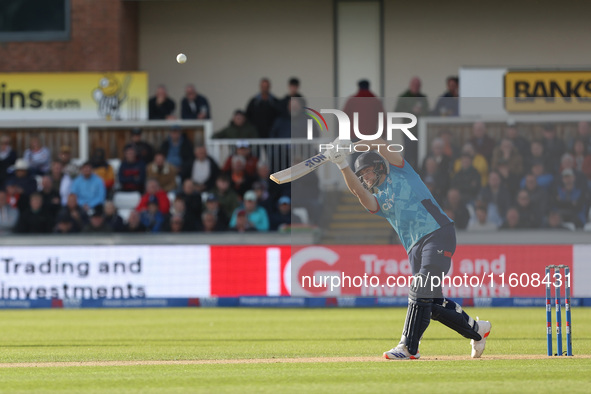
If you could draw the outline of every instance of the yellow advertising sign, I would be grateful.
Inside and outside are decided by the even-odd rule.
[[[146,72],[120,72],[98,73],[75,72],[71,73],[0,73],[0,120],[31,120],[143,120],[147,119],[148,85],[148,77]]]
[[[505,107],[508,112],[584,112],[591,111],[591,71],[508,71],[505,75],[504,87],[505,93]]]

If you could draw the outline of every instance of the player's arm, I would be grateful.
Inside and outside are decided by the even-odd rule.
[[[381,138],[371,141],[366,141],[362,140],[355,143],[355,145],[360,144],[369,145],[372,150],[376,150],[391,164],[397,166],[402,166],[404,161],[402,156],[397,152],[390,152],[387,148],[388,142]]]
[[[362,206],[363,206],[371,212],[375,212],[379,210],[379,206],[375,197],[371,192],[364,187],[359,179],[352,170],[349,165],[341,170],[347,186],[353,195],[355,195],[359,200]]]

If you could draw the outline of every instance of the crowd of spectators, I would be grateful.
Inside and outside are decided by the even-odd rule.
[[[118,168],[114,169],[105,157],[105,151],[99,147],[94,150],[89,161],[76,165],[72,159],[70,146],[62,146],[52,162],[52,152],[41,144],[41,139],[35,135],[29,136],[30,146],[20,158],[13,148],[8,134],[0,137],[0,232],[29,233],[198,232],[254,232],[279,231],[301,221],[291,214],[290,189],[269,181],[269,166],[254,155],[247,140],[239,140],[233,152],[221,166],[209,155],[205,146],[193,144],[179,127],[173,127],[157,148],[142,139],[142,130],[133,130],[130,141],[124,147]],[[139,202],[125,218],[121,217],[114,202],[118,193],[137,193]]]
[[[455,222],[458,229],[479,230],[510,229],[591,229],[591,155],[587,151],[591,146],[591,134],[588,122],[578,122],[575,136],[558,136],[557,125],[549,123],[543,124],[540,139],[530,138],[520,134],[515,122],[508,122],[501,136],[497,140],[489,136],[485,123],[477,122],[472,125],[471,137],[460,148],[453,139],[454,133],[446,129],[430,142],[430,151],[420,167],[421,177],[445,211]],[[531,136],[538,133],[527,133]]]
[[[28,137],[29,145],[20,155],[13,149],[9,135],[0,135],[0,231],[21,233],[130,232],[164,232],[275,231],[300,221],[297,215],[291,215],[290,185],[277,185],[269,180],[270,164],[254,155],[248,139],[301,137],[293,128],[294,124],[306,124],[303,108],[306,102],[299,90],[299,79],[289,79],[287,95],[280,99],[272,94],[270,80],[262,78],[259,85],[259,92],[247,101],[245,108],[234,111],[228,126],[219,129],[211,138],[239,140],[231,154],[220,163],[209,155],[205,146],[194,144],[179,127],[172,126],[167,136],[156,147],[143,140],[141,128],[132,130],[130,140],[123,147],[118,168],[111,167],[103,149],[95,148],[87,162],[75,164],[70,146],[64,146],[52,153],[35,134]],[[591,190],[591,134],[588,123],[580,122],[573,137],[558,135],[555,124],[545,124],[538,140],[530,133],[520,134],[517,125],[509,122],[501,136],[490,137],[485,123],[475,122],[469,139],[462,138],[453,130],[443,130],[430,143],[429,153],[422,163],[417,163],[416,145],[405,145],[405,159],[413,165],[444,210],[456,223],[458,229],[481,230],[524,228],[574,229],[591,227],[589,215]],[[394,111],[413,113],[417,115],[457,116],[458,78],[448,77],[446,91],[431,110],[418,78],[412,78],[406,91],[400,95]],[[211,110],[208,100],[190,83],[179,105],[182,119],[210,119]],[[149,119],[175,119],[176,102],[169,97],[165,86],[160,85],[149,103]],[[365,110],[384,111],[380,100],[370,90],[369,81],[361,80],[358,93],[351,97],[343,110],[349,113],[362,103]],[[112,198],[119,192],[139,193],[141,197],[135,209],[122,219]],[[313,173],[301,180],[311,183],[292,191],[318,189],[318,177]],[[318,200],[305,203],[312,223],[319,217]],[[375,131],[374,123],[366,127]]]

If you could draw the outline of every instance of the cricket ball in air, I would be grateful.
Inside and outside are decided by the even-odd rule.
[[[179,53],[176,58],[176,59],[179,64],[182,64],[186,62],[187,60],[187,56],[184,54],[183,53]]]

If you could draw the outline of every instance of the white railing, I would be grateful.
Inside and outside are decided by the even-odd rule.
[[[168,128],[174,126],[178,126],[182,128],[191,128],[195,127],[202,128],[204,132],[204,137],[206,141],[213,135],[213,122],[209,120],[190,121],[184,120],[156,121],[90,121],[82,122],[78,120],[66,121],[34,121],[0,121],[0,130],[5,129],[21,129],[25,131],[37,129],[68,129],[77,130],[78,137],[79,161],[87,161],[90,155],[89,131],[94,128],[99,129],[127,129],[139,128],[146,130],[151,128],[156,129]]]

